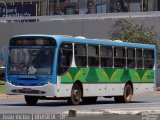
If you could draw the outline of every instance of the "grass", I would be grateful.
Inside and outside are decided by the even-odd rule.
[[[4,88],[4,81],[0,80],[0,93],[4,93],[5,89]]]
[[[0,94],[5,92],[4,85],[0,85]]]
[[[0,85],[4,85],[5,82],[1,80],[0,81]]]

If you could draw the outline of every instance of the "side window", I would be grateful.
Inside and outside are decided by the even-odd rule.
[[[86,45],[84,44],[75,44],[75,62],[77,66],[86,67],[87,65],[87,54]]]
[[[143,69],[143,62],[142,49],[136,49],[136,56],[137,68],[141,69],[142,67]]]
[[[101,46],[100,50],[101,58],[101,67],[112,67],[113,65],[113,53],[112,46]]]
[[[135,49],[133,48],[128,48],[127,51],[127,68],[135,68]]]
[[[144,50],[144,68],[149,69],[153,69],[154,65],[154,50]]]
[[[72,52],[72,43],[62,43],[60,46],[59,50],[58,61],[58,73],[59,75],[67,71],[70,67],[72,60],[72,55],[73,57]]]
[[[99,46],[95,45],[88,45],[88,66],[91,67],[98,67],[99,65]]]
[[[126,65],[126,61],[125,48],[123,47],[115,47],[114,52],[114,67],[124,68]]]

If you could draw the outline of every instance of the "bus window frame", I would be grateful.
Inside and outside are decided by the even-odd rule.
[[[89,68],[98,68],[100,66],[100,62],[99,59],[100,55],[99,52],[100,54],[99,49],[99,44],[87,44],[87,54],[88,52],[87,57],[88,59],[87,62],[88,60],[87,65]],[[98,47],[98,53],[97,51],[98,55],[99,56],[94,57],[96,56],[89,56],[89,48],[88,50],[89,46],[93,46],[91,47],[95,46]],[[97,59],[98,59],[98,64],[94,66],[89,65],[89,57],[93,57]]]
[[[112,68],[113,66],[113,58],[114,60],[113,55],[113,46],[105,45],[101,45],[100,48],[100,51],[99,49],[100,53],[99,56],[100,54],[100,68]],[[102,56],[101,57],[102,51],[101,53],[102,49],[101,48],[104,47],[105,47],[106,51],[108,48],[111,48],[111,56],[104,56],[106,57]],[[102,57],[106,59],[111,59],[112,61],[112,66],[109,66],[107,65],[103,67],[102,64]]]
[[[124,69],[125,67],[125,70],[127,66],[126,65],[126,56],[127,58],[126,51],[126,47],[124,46],[114,46],[114,54],[113,53],[114,57],[114,68],[120,68]],[[115,60],[116,58],[119,59],[124,59],[125,61],[123,66],[122,67],[120,66],[116,67],[118,66],[115,66]],[[122,55],[123,56],[123,49],[124,51],[124,55],[125,53],[124,57],[122,57],[120,56],[121,57],[116,57],[116,55],[114,55],[118,53],[116,53],[116,48],[121,48],[122,50]]]
[[[127,47],[127,52],[126,50],[127,53],[127,69],[136,69],[136,48],[134,47]],[[129,49],[134,51],[133,55],[134,53],[134,57],[130,58],[129,56],[128,58],[128,51]],[[134,67],[128,67],[129,66],[128,61],[129,60],[134,60]]]
[[[73,55],[73,43],[72,42],[62,42],[62,43],[61,42],[58,49],[58,57],[57,57],[57,75],[61,76],[62,75],[65,74],[70,69],[73,61],[73,57],[75,56]],[[71,61],[70,61],[69,66],[65,66],[68,67],[67,69],[64,70],[64,67],[63,67],[63,71],[62,72],[60,72],[60,65],[61,63],[59,62],[59,57],[60,57],[60,50],[62,50],[61,47],[62,44],[68,43],[68,44],[71,44],[72,47],[72,49],[70,50],[71,51],[72,55],[71,55],[72,57],[71,57]],[[63,59],[63,58],[60,58],[60,59]],[[61,57],[62,57],[62,56]],[[60,61],[61,61],[61,60]],[[64,65],[63,66],[64,66]]]
[[[136,48],[136,68],[139,69],[144,69],[144,63],[143,52],[143,48]],[[141,55],[142,57],[141,58],[137,57],[137,50],[141,50],[142,51]],[[142,60],[142,66],[140,67],[138,67],[138,63],[137,60]]]
[[[144,69],[153,69],[154,67],[154,59],[155,61],[154,54],[155,54],[154,49],[147,49],[149,48],[143,50],[143,54],[144,64]],[[148,58],[150,59],[146,58],[145,57],[145,51],[152,51],[153,55],[153,58]],[[153,61],[152,68],[146,67],[145,66],[146,66],[145,61],[146,60]]]
[[[87,50],[87,44],[81,43],[74,43],[74,53],[72,54],[74,54],[75,64],[78,68],[79,67],[86,68],[88,65]],[[77,55],[75,54],[76,52],[76,47],[75,49],[76,45],[81,45],[85,47],[85,51],[86,53],[83,57],[85,57],[86,59],[86,65],[82,66],[81,65],[77,65],[76,58],[76,57],[80,56],[78,57],[82,57],[83,56]]]

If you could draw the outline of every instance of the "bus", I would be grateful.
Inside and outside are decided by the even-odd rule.
[[[19,35],[13,36],[10,40],[7,58],[6,71],[6,81],[5,85],[7,94],[23,95],[27,105],[36,105],[38,101],[42,99],[51,100],[67,100],[69,104],[74,105],[78,105],[81,101],[85,103],[95,103],[98,97],[102,97],[109,98],[114,97],[115,102],[123,103],[127,103],[131,101],[132,95],[140,94],[148,92],[154,92],[156,85],[156,49],[155,45],[124,42],[119,40],[113,41],[109,40],[89,39],[82,37],[76,37],[64,35],[54,35],[32,34],[28,34],[26,35]]]

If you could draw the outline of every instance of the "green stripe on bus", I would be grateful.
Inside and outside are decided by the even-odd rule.
[[[129,80],[133,81],[131,82],[142,83],[149,83],[154,82],[154,70],[148,70],[130,69],[120,69],[114,68],[116,69],[110,68],[77,68],[71,67],[66,73],[61,76],[61,82],[64,83],[73,83],[73,82],[78,80],[85,83],[115,83],[113,82],[117,83],[126,82]]]

